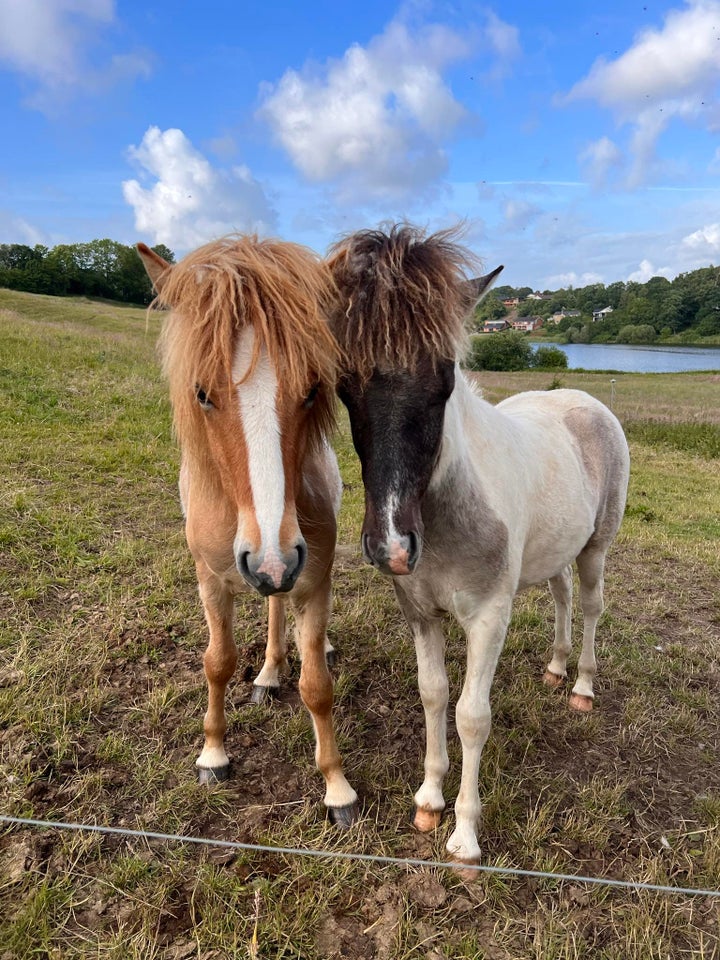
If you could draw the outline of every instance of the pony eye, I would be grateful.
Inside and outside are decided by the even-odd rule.
[[[311,408],[315,400],[319,390],[320,384],[316,383],[310,390],[303,402],[303,407],[307,409]]]
[[[214,406],[204,390],[200,386],[196,385],[195,392],[196,398],[201,407],[205,410],[209,410]]]

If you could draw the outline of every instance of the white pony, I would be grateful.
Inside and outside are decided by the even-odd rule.
[[[367,501],[362,536],[365,557],[380,570],[393,576],[397,596],[413,633],[417,656],[419,687],[426,718],[425,780],[415,795],[415,824],[421,831],[437,827],[444,807],[443,780],[447,772],[446,721],[448,685],[444,659],[443,614],[453,613],[467,634],[467,669],[455,716],[463,752],[462,777],[448,849],[459,862],[477,863],[481,855],[476,832],[481,810],[478,787],[480,757],[491,728],[490,689],[505,638],[516,591],[548,579],[556,607],[555,646],[544,679],[557,687],[566,676],[571,643],[572,563],[577,565],[584,622],[583,643],[570,705],[580,711],[592,710],[595,629],[603,607],[603,572],[607,551],[619,528],[624,512],[629,474],[629,451],[620,423],[605,406],[584,392],[569,390],[520,393],[494,407],[479,397],[456,363],[465,346],[464,318],[503,268],[475,281],[463,279],[468,257],[449,231],[430,236],[403,224],[388,232],[362,231],[336,244],[329,262],[341,297],[332,323],[346,360],[338,391],[349,412],[355,447],[361,461]]]

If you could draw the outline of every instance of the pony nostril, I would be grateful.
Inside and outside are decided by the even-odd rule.
[[[407,535],[408,541],[408,565],[412,570],[419,557],[419,539],[417,533],[411,530]]]
[[[369,537],[367,533],[363,532],[361,536],[361,542],[362,552],[365,559],[372,564],[374,564],[370,549],[370,542]]]
[[[252,576],[249,569],[248,559],[250,555],[250,551],[245,551],[238,555],[237,563],[240,572],[243,577],[247,578]]]
[[[307,554],[307,548],[305,543],[302,542],[297,545],[296,550],[298,555],[298,559],[297,568],[298,574],[303,568],[306,560]]]

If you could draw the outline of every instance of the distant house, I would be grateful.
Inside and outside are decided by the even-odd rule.
[[[564,309],[555,312],[549,319],[551,323],[557,324],[562,320],[566,318],[575,318],[581,316],[581,311],[577,310],[565,310]]]
[[[592,318],[593,322],[602,320],[606,318],[609,314],[613,312],[613,308],[611,306],[607,306],[607,307],[593,311]]]
[[[547,300],[552,299],[552,294],[543,294],[537,291],[536,292],[529,294],[526,299],[529,300]]]
[[[531,332],[538,329],[543,324],[543,318],[539,316],[524,316],[513,320],[511,323],[513,329],[524,332]]]
[[[511,308],[515,307],[519,305],[520,301],[518,297],[514,297],[510,298],[506,298],[501,301],[503,305],[507,308]]]
[[[490,333],[499,332],[510,328],[510,324],[504,319],[497,320],[490,320],[485,322],[482,329],[484,333]]]

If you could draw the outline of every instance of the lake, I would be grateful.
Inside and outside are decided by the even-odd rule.
[[[612,370],[624,372],[644,372],[655,373],[682,372],[702,370],[720,370],[720,347],[702,347],[680,346],[601,344],[552,344],[567,354],[569,368],[582,368],[588,370]],[[541,345],[535,342],[534,347]]]

